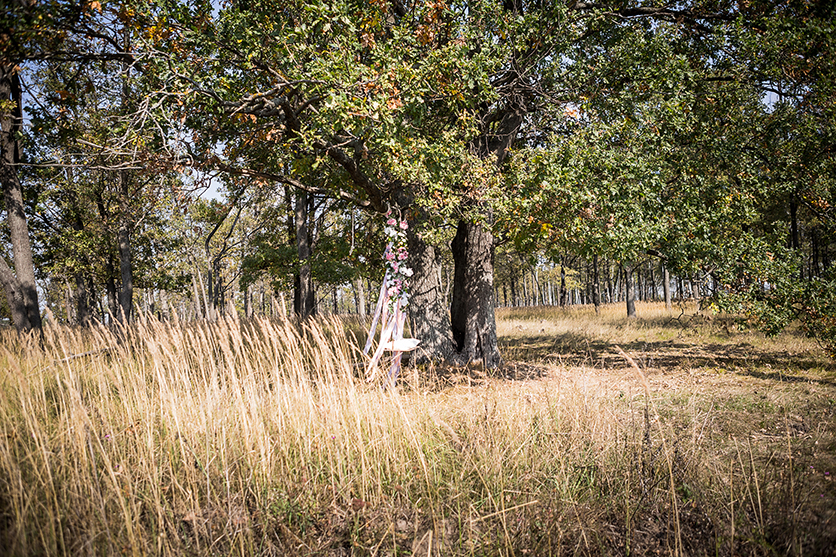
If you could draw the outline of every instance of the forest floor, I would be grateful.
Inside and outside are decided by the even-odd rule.
[[[441,382],[451,385],[497,382],[502,385],[527,384],[533,393],[542,389],[570,391],[577,398],[627,401],[607,408],[611,419],[640,431],[635,412],[644,410],[645,428],[657,427],[669,445],[655,450],[674,451],[668,472],[684,509],[702,509],[702,520],[686,511],[677,526],[668,517],[644,513],[643,525],[631,528],[629,519],[614,518],[607,502],[590,502],[599,520],[614,519],[620,526],[596,524],[597,533],[607,541],[590,553],[639,554],[759,554],[836,555],[836,404],[836,367],[817,343],[792,327],[776,337],[766,337],[746,319],[698,311],[694,304],[680,304],[669,310],[659,303],[639,304],[639,318],[628,319],[623,304],[603,306],[597,314],[591,306],[571,308],[514,308],[497,310],[497,323],[505,366],[491,378],[477,372],[440,374]],[[715,486],[701,494],[689,493],[689,483]],[[676,527],[680,530],[682,548],[671,541]],[[641,504],[653,509],[655,504],[645,491]],[[641,475],[648,462],[640,462],[633,471]],[[639,457],[646,461],[649,446],[644,446]],[[686,462],[700,453],[703,463]],[[579,544],[575,549],[585,554],[590,548]]]
[[[42,339],[0,330],[0,555],[306,555],[328,557],[368,556],[563,555],[836,555],[836,366],[818,345],[793,328],[768,339],[743,319],[700,312],[692,305],[666,310],[662,304],[638,304],[638,318],[627,320],[623,306],[498,309],[497,324],[504,364],[500,369],[405,367],[397,390],[384,390],[363,380],[363,360],[354,341],[364,333],[355,321],[343,318],[299,323],[267,320],[176,323],[144,318],[129,330],[48,326]]]

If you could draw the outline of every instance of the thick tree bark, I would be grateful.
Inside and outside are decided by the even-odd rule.
[[[26,308],[26,304],[23,292],[19,281],[15,275],[13,270],[8,266],[3,257],[0,257],[0,283],[2,283],[9,308],[11,313],[12,321],[19,330],[28,330],[32,328]]]
[[[485,368],[494,368],[501,365],[494,312],[493,265],[494,238],[487,227],[469,220],[461,220],[458,225],[457,233],[451,245],[455,266],[453,291],[451,303],[451,320],[453,339],[457,349],[455,361],[461,365],[480,360]],[[524,117],[524,109],[515,103],[497,111],[483,114],[481,121],[482,131],[471,143],[472,152],[484,159],[494,158],[498,166],[502,164],[518,133]],[[487,207],[471,206],[484,216],[489,217]]]
[[[420,223],[414,219],[408,219],[409,226],[407,234],[409,256],[407,263],[414,273],[410,285],[410,302],[408,307],[411,336],[421,341],[420,348],[411,354],[411,360],[415,363],[450,360],[454,352],[449,311],[443,302],[445,298],[440,278],[440,263],[435,247],[425,242],[420,235]]]
[[[493,236],[485,227],[477,223],[460,221],[451,246],[456,267],[451,308],[451,319],[453,336],[458,354],[458,359],[463,363],[481,361],[486,368],[496,368],[502,363],[498,347],[493,298]]]
[[[14,165],[19,161],[19,148],[16,136],[22,123],[21,90],[19,77],[14,64],[2,63],[0,67],[0,101],[14,103],[12,111],[0,113],[0,181],[2,185],[14,263],[14,272],[5,260],[0,261],[0,277],[12,315],[16,327],[21,330],[40,329],[41,319],[27,219],[25,215],[22,188]]]

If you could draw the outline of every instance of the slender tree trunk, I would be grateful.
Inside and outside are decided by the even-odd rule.
[[[115,276],[115,267],[112,256],[108,256],[105,266],[107,276],[106,285],[106,293],[108,304],[108,310],[110,313],[112,319],[118,319],[118,315],[120,311],[118,292]]]
[[[534,295],[534,306],[539,306],[544,304],[543,296],[539,279],[539,270],[536,265],[532,270],[533,288],[532,288]]]
[[[561,262],[560,283],[560,307],[566,307],[567,303],[566,277],[565,266],[565,256]]]
[[[633,281],[632,277],[633,269],[626,267],[622,267],[623,277],[624,275],[625,295],[627,311],[627,315],[630,319],[636,317],[635,297]]]
[[[618,302],[624,299],[622,297],[623,285],[623,278],[622,280],[623,269],[620,263],[616,269],[614,283],[614,293],[615,297],[614,302]]]
[[[75,322],[76,315],[75,308],[75,293],[73,288],[70,284],[69,281],[65,280],[65,300],[66,322],[71,324]]]
[[[75,277],[75,290],[74,294],[75,308],[75,323],[82,325],[88,325],[92,319],[92,301],[94,298],[94,286],[92,277],[87,277],[77,274]]]
[[[366,315],[366,305],[365,294],[362,277],[357,277],[353,282],[355,298],[355,305],[358,316],[362,319],[365,319]]]
[[[453,337],[461,360],[465,363],[480,360],[486,368],[495,368],[501,364],[501,358],[499,353],[493,302],[493,237],[489,231],[480,224],[460,221],[451,246],[455,263],[455,271],[453,297],[451,308],[451,317]]]
[[[9,236],[12,246],[13,270],[1,255],[0,258],[0,277],[15,326],[20,330],[41,329],[41,319],[27,219],[25,214],[22,187],[14,165],[20,160],[17,136],[22,124],[22,95],[20,81],[16,64],[0,63],[0,103],[10,103],[11,108],[0,108],[0,181],[2,185]]]
[[[649,293],[648,300],[656,302],[658,298],[658,289],[656,281],[656,275],[653,263],[652,262],[648,264],[649,266]]]
[[[312,253],[308,228],[308,194],[300,190],[297,194],[294,214],[295,236],[298,257],[300,262],[299,273],[294,294],[294,312],[298,317],[305,318],[315,314],[314,288],[309,259]]]
[[[670,311],[672,308],[671,298],[670,281],[669,271],[668,271],[667,267],[663,267],[663,288],[665,305],[666,309]]]
[[[242,299],[243,303],[243,314],[246,319],[249,319],[251,316],[251,311],[249,295],[249,287],[248,287],[241,290]]]
[[[118,247],[120,263],[120,288],[119,292],[120,318],[128,323],[132,320],[133,300],[133,274],[131,244],[131,232],[129,179],[125,170],[118,172],[120,208],[118,235]]]
[[[633,291],[635,296],[639,301],[645,301],[644,274],[644,265],[636,265],[633,271],[636,281],[636,286]]]
[[[202,320],[204,312],[203,311],[203,303],[201,300],[200,289],[198,285],[198,279],[193,273],[192,277],[193,293],[193,301],[195,309],[196,318]]]
[[[694,300],[698,302],[701,300],[700,285],[700,280],[692,276],[690,279],[691,287],[691,296]]]
[[[594,254],[592,262],[593,277],[592,286],[592,297],[596,313],[600,312],[601,299],[600,298],[600,281],[598,260],[598,256]]]

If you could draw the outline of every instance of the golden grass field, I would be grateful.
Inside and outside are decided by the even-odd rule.
[[[128,329],[48,327],[42,339],[0,331],[0,555],[439,555],[834,555],[836,534],[836,368],[815,343],[792,330],[768,339],[734,317],[697,314],[692,306],[669,312],[661,304],[638,304],[639,319],[628,320],[621,305],[601,309],[521,308],[496,312],[505,365],[499,370],[406,367],[397,391],[364,383],[357,338],[364,334],[356,321],[333,319],[299,325],[285,321],[227,319],[214,323],[172,323],[147,318]]]

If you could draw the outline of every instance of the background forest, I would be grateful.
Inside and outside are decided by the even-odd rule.
[[[40,328],[42,316],[69,323],[131,321],[140,310],[182,320],[213,318],[226,312],[254,315],[369,312],[382,278],[383,212],[392,211],[410,223],[413,334],[425,341],[425,356],[498,364],[493,306],[623,302],[632,316],[635,299],[698,299],[714,308],[754,317],[771,333],[798,319],[809,333],[832,345],[836,334],[836,290],[832,268],[834,248],[834,12],[828,1],[575,2],[441,2],[111,1],[5,0],[0,18],[3,215],[0,276],[6,295],[1,312],[20,329]]]

